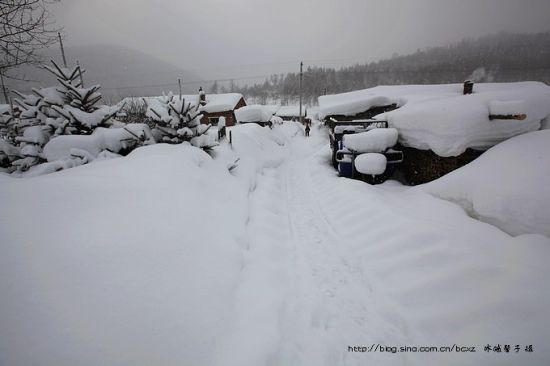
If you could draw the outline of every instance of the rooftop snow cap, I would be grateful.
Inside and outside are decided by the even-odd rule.
[[[235,110],[235,114],[236,118],[239,123],[262,122],[269,122],[273,114],[270,109],[265,106],[261,105],[248,105],[250,106],[245,106]]]

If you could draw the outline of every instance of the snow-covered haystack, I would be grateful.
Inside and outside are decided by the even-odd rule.
[[[426,191],[438,197],[458,203],[472,216],[496,226],[513,235],[536,233],[550,236],[550,158],[550,130],[542,130],[515,137],[490,149],[475,161],[435,181],[420,187]]]

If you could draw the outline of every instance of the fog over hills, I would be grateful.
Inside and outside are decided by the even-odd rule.
[[[102,45],[66,47],[65,51],[68,64],[73,66],[78,60],[86,71],[83,76],[85,85],[98,84],[102,86],[101,91],[105,102],[115,102],[123,97],[137,95],[141,96],[158,95],[170,91],[178,92],[178,77],[182,77],[182,87],[184,92],[195,92],[203,83],[204,78],[194,73],[150,55],[133,49],[118,46]],[[37,67],[26,66],[15,70],[13,74],[31,81],[8,80],[10,88],[29,93],[32,87],[53,85],[57,82],[50,73]],[[44,53],[44,62],[48,64],[51,58],[62,66],[62,57],[59,48],[51,48]],[[204,88],[210,83],[204,82]]]

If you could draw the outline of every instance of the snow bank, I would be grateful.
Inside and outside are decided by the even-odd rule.
[[[44,146],[44,155],[49,162],[70,158],[72,154],[71,151],[75,148],[86,151],[94,157],[97,157],[100,152],[106,150],[117,153],[126,148],[134,146],[139,140],[154,142],[149,127],[145,124],[129,124],[123,128],[115,128],[111,129],[103,128],[96,128],[91,135],[64,135],[53,138]]]
[[[269,108],[265,106],[261,105],[248,105],[250,106],[245,106],[235,110],[235,114],[236,118],[239,123],[260,122],[269,122],[273,114]]]
[[[379,86],[374,88],[335,95],[319,97],[321,117],[333,114],[354,115],[371,107],[395,103],[401,108],[376,116],[377,119],[387,120],[390,126],[396,128],[399,133],[399,140],[403,145],[425,150],[430,149],[440,156],[458,156],[468,148],[485,150],[511,137],[527,132],[538,130],[543,120],[550,115],[550,87],[540,82],[520,82],[516,83],[479,83],[474,85],[474,94],[462,95],[463,84],[431,85]],[[527,116],[524,120],[490,120],[489,116],[493,111],[518,112]]]
[[[278,166],[290,152],[284,144],[297,134],[298,126],[288,124],[270,130],[254,125],[233,126],[233,148],[225,142],[214,150],[220,155],[213,159],[203,151],[186,144],[173,145],[158,144],[137,149],[125,157],[104,161],[34,178],[16,179],[0,177],[0,296],[2,303],[0,310],[0,364],[5,365],[174,365],[178,364],[205,365],[233,363],[231,359],[219,359],[225,340],[251,336],[243,330],[226,334],[235,317],[249,317],[252,304],[235,305],[235,290],[242,281],[256,282],[258,277],[244,267],[256,242],[249,241],[246,225],[254,208],[249,207],[249,196],[264,168]],[[228,171],[225,161],[231,153],[238,160],[235,169]],[[266,345],[258,344],[255,352],[264,358]],[[258,331],[253,337],[263,337]],[[250,355],[250,351],[238,356]]]
[[[343,145],[352,151],[360,153],[376,153],[383,152],[397,143],[398,137],[398,133],[396,129],[392,128],[381,128],[377,129],[373,129],[365,132],[345,135],[343,137]]]
[[[316,276],[329,283],[334,278],[333,297],[325,296],[321,301],[323,310],[333,304],[332,311],[326,309],[328,328],[307,333],[317,337],[322,345],[309,354],[322,354],[331,360],[323,364],[339,364],[334,360],[343,359],[342,364],[359,365],[515,365],[520,364],[547,365],[550,351],[544,340],[550,339],[550,322],[548,315],[550,300],[549,275],[550,239],[539,235],[526,235],[512,237],[491,225],[472,219],[457,205],[434,197],[421,190],[402,186],[393,181],[374,186],[336,176],[326,165],[330,152],[327,147],[291,173],[300,186],[307,187],[312,200],[321,211],[318,215],[299,212],[296,216],[306,216],[312,231],[318,229],[314,225],[318,220],[323,246],[313,240],[309,254],[319,253],[321,247],[340,248],[328,255],[314,267]],[[468,344],[476,347],[477,353],[384,353],[376,360],[377,353],[350,353],[340,348],[364,338],[362,344],[411,345],[438,345]],[[500,354],[483,352],[485,344],[509,344],[533,345],[539,352]],[[368,311],[377,308],[381,309],[382,320]],[[353,314],[354,301],[357,306],[356,314],[346,323],[347,314]],[[531,177],[524,180],[526,191],[531,187]],[[548,177],[539,184],[548,191]],[[305,324],[294,328],[300,335]],[[354,285],[351,274],[356,274],[358,285]],[[508,192],[524,192],[517,186]],[[330,261],[336,257],[335,262],[344,262],[341,267]],[[499,180],[498,185],[507,185],[507,181]],[[549,157],[546,149],[543,159]]]
[[[439,179],[420,187],[424,190],[438,197],[458,203],[472,216],[496,226],[513,235],[536,233],[550,236],[550,170],[550,130],[542,130],[515,137],[492,148],[471,163]]]
[[[383,154],[375,153],[365,153],[357,156],[354,162],[355,167],[357,171],[363,174],[374,175],[378,175],[383,174],[386,169],[387,163],[387,158]]]

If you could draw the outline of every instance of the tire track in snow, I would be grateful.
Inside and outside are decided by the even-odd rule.
[[[318,138],[299,142],[310,147],[298,146],[298,157],[280,166],[285,183],[287,214],[294,251],[293,262],[294,280],[289,291],[282,324],[283,336],[279,364],[292,365],[346,365],[363,364],[367,361],[387,359],[375,354],[354,354],[348,352],[347,346],[367,344],[392,339],[400,338],[404,331],[388,323],[382,318],[373,300],[372,288],[359,266],[348,252],[340,237],[322,211],[313,192],[314,182],[309,168],[311,164],[316,164],[315,155],[323,141]],[[371,328],[386,329],[388,334],[373,334]],[[393,355],[392,363],[401,361],[399,355]]]

